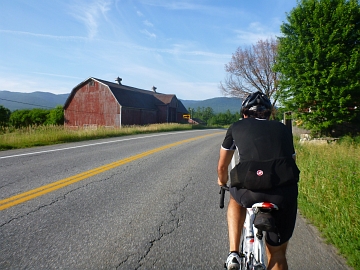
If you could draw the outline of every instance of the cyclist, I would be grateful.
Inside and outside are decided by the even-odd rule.
[[[283,124],[276,121],[269,121],[272,109],[271,101],[259,91],[250,95],[243,101],[241,112],[243,119],[233,123],[227,131],[226,135],[221,147],[217,171],[218,171],[218,185],[226,185],[228,181],[228,168],[237,147],[240,161],[230,173],[230,199],[227,212],[227,217],[230,252],[226,262],[227,269],[239,269],[240,260],[239,253],[240,238],[246,214],[246,208],[251,207],[254,203],[266,201],[274,203],[280,207],[275,215],[277,232],[266,232],[266,249],[268,261],[268,269],[288,269],[286,255],[287,244],[292,235],[295,226],[297,207],[299,171],[295,163],[295,153],[291,131]],[[271,168],[270,175],[266,168]]]

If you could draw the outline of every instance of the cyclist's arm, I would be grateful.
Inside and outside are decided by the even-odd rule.
[[[221,146],[220,152],[220,156],[219,158],[217,171],[218,173],[218,183],[221,187],[221,185],[226,185],[228,180],[228,167],[232,159],[234,152],[234,150],[229,150],[222,147]]]

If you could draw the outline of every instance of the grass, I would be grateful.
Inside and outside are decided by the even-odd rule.
[[[72,142],[88,140],[123,136],[128,135],[132,135],[146,133],[151,133],[171,131],[175,131],[197,129],[203,128],[203,126],[186,124],[154,124],[146,126],[128,126],[120,128],[107,128],[103,127],[94,129],[79,129],[75,130],[67,129],[62,126],[35,126],[13,130],[7,129],[3,130],[0,134],[0,151],[5,150],[27,148],[37,146],[41,146]]]
[[[360,150],[359,137],[353,140],[346,138],[337,143],[325,145],[296,144],[297,158],[297,163],[301,171],[301,178],[299,184],[299,208],[301,213],[312,223],[318,228],[327,242],[335,246],[338,250],[347,260],[348,264],[356,269],[360,269]]]

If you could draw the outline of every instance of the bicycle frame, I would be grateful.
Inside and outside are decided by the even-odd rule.
[[[240,243],[240,256],[242,259],[240,267],[240,270],[266,270],[265,247],[264,234],[262,230],[257,229],[254,225],[255,213],[261,209],[273,209],[277,210],[278,208],[275,204],[267,202],[260,202],[254,204],[251,208],[247,208],[245,221],[241,236]],[[220,192],[221,195],[220,200],[220,208],[224,208],[224,201],[225,191],[230,189],[226,186],[222,186]]]
[[[253,224],[255,216],[253,208],[247,208],[247,211],[243,229],[240,241],[240,253],[244,259],[242,265],[240,269],[266,269],[265,258],[265,246],[263,238],[263,232],[257,229]]]

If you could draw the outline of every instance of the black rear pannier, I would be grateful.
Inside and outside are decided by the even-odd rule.
[[[273,216],[271,211],[267,212],[263,212],[260,210],[255,214],[254,225],[255,227],[262,231],[273,232],[277,232],[277,228],[275,219]]]
[[[261,190],[270,189],[275,187],[288,185],[295,184],[299,181],[299,176],[300,172],[293,158],[281,158],[268,161],[253,161],[241,162],[232,169],[230,173],[231,187],[237,187],[238,189]]]

